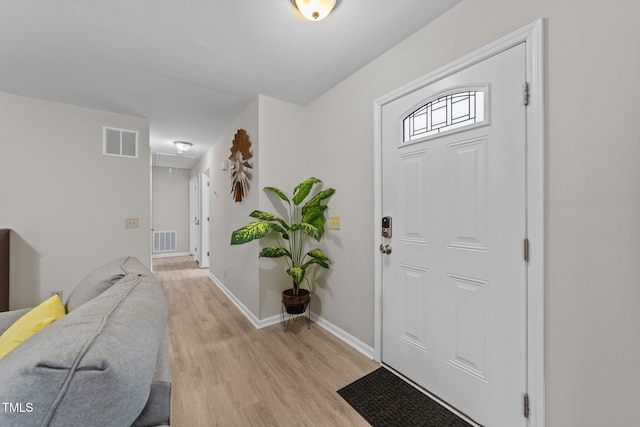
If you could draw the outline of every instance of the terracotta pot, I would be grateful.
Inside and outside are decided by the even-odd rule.
[[[298,295],[293,295],[293,289],[287,289],[282,292],[282,302],[285,307],[287,313],[292,314],[300,314],[305,311],[310,300],[310,292],[305,289],[299,289]]]

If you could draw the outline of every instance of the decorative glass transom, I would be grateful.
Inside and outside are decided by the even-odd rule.
[[[484,121],[484,91],[464,91],[443,96],[431,101],[415,110],[403,120],[404,129],[403,142],[409,142],[421,138],[437,134]]]

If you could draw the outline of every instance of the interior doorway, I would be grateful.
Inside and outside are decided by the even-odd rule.
[[[199,264],[201,268],[210,268],[210,186],[209,169],[208,169],[200,174],[200,206],[201,210],[200,217],[201,218],[200,225],[200,245],[201,247]]]
[[[209,169],[208,169],[193,176],[190,181],[190,216],[191,220],[190,229],[190,250],[193,255],[193,259],[197,262],[200,268],[210,268],[210,186]]]
[[[201,235],[200,226],[200,174],[194,176],[190,179],[189,190],[190,212],[190,252],[193,256],[194,261],[199,263],[200,259],[200,239]]]

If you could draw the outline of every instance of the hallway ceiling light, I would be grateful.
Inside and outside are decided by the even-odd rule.
[[[291,1],[305,18],[312,21],[319,21],[325,18],[332,11],[336,4],[337,0],[291,0]]]
[[[183,153],[187,151],[191,148],[193,144],[189,142],[183,141],[174,141],[174,143],[176,146],[178,153]]]

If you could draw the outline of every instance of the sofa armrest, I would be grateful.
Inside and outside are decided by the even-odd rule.
[[[25,314],[29,312],[32,308],[25,308],[27,309],[22,309],[3,312],[0,312],[0,334],[4,333],[7,329],[21,317]]]

